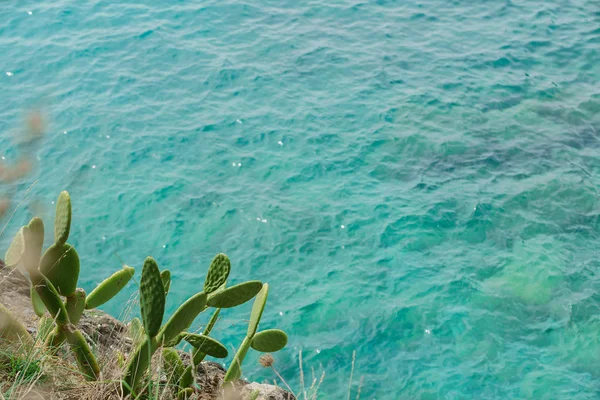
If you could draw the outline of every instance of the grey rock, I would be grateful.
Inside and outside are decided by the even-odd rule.
[[[296,400],[295,396],[281,387],[268,384],[262,384],[254,382],[246,384],[242,389],[242,392],[245,397],[242,398],[249,398],[250,394],[255,391],[258,391],[259,393],[257,400]]]

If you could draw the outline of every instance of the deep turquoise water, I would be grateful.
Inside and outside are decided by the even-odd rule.
[[[87,291],[121,265],[114,252],[138,270],[148,254],[173,271],[173,288],[168,300],[169,312],[199,289],[212,255],[224,250],[233,259],[233,283],[252,278],[270,282],[272,289],[262,327],[283,327],[290,335],[290,347],[277,356],[276,366],[295,389],[299,386],[298,351],[303,349],[306,374],[326,372],[320,398],[339,399],[346,396],[353,349],[357,351],[354,391],[363,375],[362,399],[512,398],[587,399],[600,397],[600,207],[598,196],[600,177],[600,3],[596,1],[323,1],[259,1],[248,3],[229,1],[120,3],[3,1],[0,11],[0,141],[6,160],[15,160],[20,152],[11,139],[22,127],[23,112],[42,102],[52,121],[37,154],[41,164],[34,174],[2,189],[17,201],[34,179],[37,183],[1,238],[3,249],[14,232],[36,212],[51,221],[55,196],[66,188],[75,200],[72,239],[82,258],[81,284]],[[214,336],[231,346],[240,344],[250,306],[225,314]],[[245,375],[252,379],[275,378],[257,365],[255,353],[246,362]],[[103,309],[116,315],[137,287],[132,283],[124,294]]]

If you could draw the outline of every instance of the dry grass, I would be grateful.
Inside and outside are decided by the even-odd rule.
[[[93,382],[86,381],[77,369],[66,346],[57,356],[50,355],[42,344],[43,339],[38,337],[34,346],[0,347],[0,400],[16,400],[49,399],[72,400],[78,399],[93,400],[119,399],[124,400],[120,394],[120,380],[125,371],[125,359],[127,354],[131,352],[131,341],[119,340],[112,346],[97,346],[93,348],[101,368],[100,380]],[[293,394],[299,400],[317,400],[320,396],[319,391],[326,376],[324,372],[317,376],[314,368],[310,368],[310,375],[306,376],[301,350],[298,357],[299,362],[300,388],[294,391],[277,370],[273,358],[263,358],[263,366],[272,369],[280,384]],[[168,384],[170,371],[165,371],[163,367],[162,352],[157,351],[153,357],[151,365],[151,379],[146,381],[139,400],[175,400],[174,391]],[[356,362],[356,352],[352,354],[352,367],[348,383],[347,400],[353,398],[360,400],[362,388],[362,377],[357,389],[353,384]],[[206,393],[196,393],[192,399],[205,400],[220,398],[241,400],[239,395],[231,394],[227,395],[219,391],[218,386]],[[115,335],[125,336],[125,332],[115,331]],[[127,304],[127,309],[135,308],[131,304]],[[137,299],[133,298],[129,303],[135,303]]]

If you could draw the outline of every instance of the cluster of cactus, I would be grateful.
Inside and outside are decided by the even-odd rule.
[[[140,383],[148,370],[153,354],[161,347],[165,369],[169,371],[170,380],[179,398],[186,398],[193,392],[194,372],[206,356],[225,358],[229,354],[224,345],[209,336],[218,319],[221,309],[235,307],[255,298],[247,334],[225,375],[225,384],[240,379],[242,361],[250,348],[263,352],[275,352],[287,345],[287,336],[282,330],[273,329],[257,332],[268,294],[268,285],[258,281],[249,281],[229,287],[225,286],[231,267],[229,257],[219,253],[211,262],[201,291],[184,302],[163,325],[166,297],[172,284],[169,270],[160,271],[157,262],[150,256],[144,262],[140,284],[141,321],[136,318],[131,321],[129,331],[134,340],[135,350],[128,360],[121,360],[126,369],[121,384],[123,396],[140,393]],[[134,269],[126,265],[101,283],[88,295],[77,286],[80,266],[79,256],[73,246],[67,243],[71,224],[71,202],[68,192],[62,192],[58,197],[54,227],[54,241],[43,253],[44,227],[42,220],[36,217],[18,231],[5,255],[6,265],[21,272],[29,282],[33,309],[40,318],[38,334],[53,353],[66,341],[72,350],[80,370],[89,380],[99,379],[100,371],[97,361],[77,325],[85,309],[96,308],[113,298],[133,277]],[[0,305],[0,337],[29,344],[33,343],[33,339],[25,328],[4,306]],[[209,308],[215,309],[202,334],[187,332],[197,316]],[[191,345],[193,350],[190,364],[186,367],[175,349],[183,340]]]
[[[138,345],[127,366],[122,386],[124,395],[139,392],[139,385],[149,366],[153,354],[161,347],[165,368],[169,371],[170,381],[182,399],[193,393],[194,369],[207,355],[217,358],[224,358],[228,356],[228,352],[224,345],[209,336],[218,318],[221,309],[235,307],[249,301],[259,293],[263,293],[258,303],[261,315],[266,299],[266,285],[259,281],[249,281],[230,287],[225,287],[230,271],[230,260],[225,254],[218,254],[212,261],[207,274],[202,291],[191,297],[179,307],[167,322],[163,326],[164,306],[170,283],[170,274],[167,269],[161,272],[155,260],[149,256],[144,263],[140,285],[140,300],[142,323],[134,319],[131,325],[136,332],[143,330],[143,339]],[[187,331],[196,317],[210,307],[216,309],[202,334],[191,333]],[[178,345],[181,341],[185,341],[193,347],[193,355],[191,365],[185,367],[174,346]],[[267,342],[273,339],[278,340],[277,345],[266,346],[274,351],[284,347],[288,337],[280,330],[274,336],[266,331],[267,336],[255,335],[263,338],[258,341]],[[253,317],[255,328],[249,336],[254,338],[260,314]],[[239,371],[242,360],[238,358],[231,366]],[[140,337],[140,333],[135,333],[135,337]]]
[[[78,253],[67,241],[70,232],[72,209],[69,194],[65,190],[58,196],[54,228],[54,241],[42,254],[44,238],[44,225],[41,219],[36,217],[18,231],[5,255],[5,262],[8,267],[18,269],[30,283],[30,290],[32,305],[35,312],[41,319],[40,326],[53,326],[53,331],[47,335],[45,343],[53,351],[57,351],[64,341],[68,342],[82,373],[90,379],[98,379],[100,371],[97,361],[80,331],[76,327],[85,309],[95,308],[105,303],[118,293],[132,277],[134,272],[133,268],[125,266],[103,282],[87,296],[84,290],[77,287],[80,265]],[[30,341],[23,326],[13,317],[9,327],[0,327],[0,336],[17,336],[26,341]],[[3,306],[0,311],[6,315],[7,311]],[[50,315],[46,317],[46,309]]]
[[[224,377],[224,383],[230,383],[236,381],[241,377],[241,365],[249,349],[252,348],[260,352],[265,352],[269,353],[278,351],[282,349],[286,346],[288,339],[286,334],[282,330],[276,329],[269,329],[257,332],[259,323],[268,297],[268,284],[265,283],[256,297],[253,305],[246,337],[245,337]]]

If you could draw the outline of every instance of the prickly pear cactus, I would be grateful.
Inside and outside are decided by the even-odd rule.
[[[168,293],[170,288],[171,282],[171,275],[170,270],[166,269],[161,272],[161,279],[163,283],[165,293],[165,297]]]
[[[138,346],[136,350],[129,360],[122,385],[123,398],[131,393],[136,393],[139,382],[149,366],[151,357],[159,346],[158,340],[152,337],[146,336],[146,340]]]
[[[147,257],[144,263],[140,285],[140,292],[141,314],[146,334],[150,337],[155,337],[159,331],[163,320],[165,304],[165,299],[164,288],[157,263],[152,257]]]
[[[145,335],[144,329],[142,323],[139,318],[136,317],[131,320],[128,326],[128,336],[132,339],[134,347],[140,344],[143,339]]]
[[[33,340],[25,327],[19,321],[7,308],[0,304],[0,337],[11,341],[22,342],[29,344],[33,344]]]
[[[183,333],[183,339],[199,350],[208,355],[217,358],[224,358],[228,356],[228,352],[225,346],[218,341],[208,336],[201,334]]]
[[[52,318],[45,315],[39,319],[37,326],[37,333],[36,340],[42,343],[45,343],[50,334],[53,332],[55,326],[54,322]]]
[[[77,288],[75,293],[71,296],[67,297],[66,306],[67,312],[71,323],[77,325],[82,315],[86,305],[86,294],[84,290],[80,288]]]
[[[30,297],[32,302],[32,306],[35,313],[38,317],[42,317],[44,314],[46,309],[44,304],[37,292],[33,286],[30,286]]]
[[[167,373],[167,378],[170,384],[175,386],[179,386],[179,383],[185,371],[185,367],[177,351],[173,348],[164,348],[162,352],[163,359],[166,375]]]
[[[257,333],[254,337],[251,343],[251,347],[255,350],[268,353],[276,352],[282,349],[287,345],[288,339],[287,335],[282,330],[276,329],[269,329]]]
[[[56,206],[56,211],[54,229],[55,245],[60,246],[65,244],[68,238],[70,232],[71,218],[71,204],[70,195],[65,190],[59,194]]]
[[[255,299],[251,313],[250,321],[247,335],[252,338],[255,334],[263,312],[267,300],[268,294],[268,285],[269,284],[265,283]]]
[[[40,218],[34,217],[23,231],[25,249],[22,260],[24,268],[31,274],[36,274],[39,266],[41,254],[43,246],[44,236],[44,224]]]
[[[276,329],[267,330],[262,332],[256,333],[268,296],[268,284],[265,283],[255,299],[252,310],[247,335],[244,339],[224,377],[225,384],[229,385],[241,377],[241,366],[248,351],[251,347],[259,351],[274,352],[282,349],[287,343],[287,336],[283,331]]]
[[[47,249],[40,262],[39,270],[43,275],[47,277],[57,290],[61,296],[69,297],[74,294],[76,289],[80,267],[79,257],[75,249],[70,245],[65,243],[61,245],[54,244]]]
[[[206,307],[206,302],[207,296],[203,291],[190,298],[178,308],[162,329],[162,335],[166,344],[172,341],[182,332],[188,329],[194,320]]]
[[[181,390],[178,393],[177,399],[180,400],[190,400],[195,392],[193,388],[189,387],[186,388]]]
[[[208,300],[208,305],[217,308],[231,308],[242,304],[252,299],[262,288],[263,284],[259,281],[248,281],[243,283],[212,293]]]
[[[124,265],[122,269],[116,272],[102,282],[87,296],[85,308],[88,309],[96,308],[110,300],[123,289],[132,277],[133,277],[135,270],[128,266]]]
[[[212,261],[207,274],[204,285],[204,293],[210,294],[220,288],[226,281],[229,275],[230,271],[230,261],[228,257],[224,254],[220,253],[221,254],[216,255]]]
[[[66,340],[69,344],[81,372],[90,379],[97,379],[100,371],[96,360],[83,336],[76,326],[85,306],[85,291],[76,288],[79,272],[79,256],[73,247],[66,243],[69,235],[71,220],[71,204],[68,192],[61,192],[57,202],[54,230],[55,242],[42,254],[44,235],[44,224],[40,218],[33,218],[28,225],[21,228],[13,240],[5,256],[7,265],[12,268],[17,268],[31,283],[31,300],[35,313],[42,317],[43,325],[48,332],[45,338],[41,338],[44,343],[58,347]],[[45,309],[50,313],[51,318],[45,318]],[[67,298],[66,303],[61,299],[61,295]]]
[[[233,360],[226,372],[224,378],[224,382],[227,383],[233,382],[237,380],[241,377],[241,366],[250,347],[251,339],[246,336],[243,341],[235,355]]]
[[[25,248],[25,245],[23,233],[23,227],[17,233],[13,239],[7,251],[6,251],[4,259],[7,266],[11,268],[15,268],[21,262]]]
[[[203,332],[203,336],[208,336],[211,332],[218,319],[220,312],[221,308],[217,308],[211,317]],[[206,354],[199,349],[194,347],[192,358],[192,364],[195,366],[199,365],[203,360],[205,358]]]

